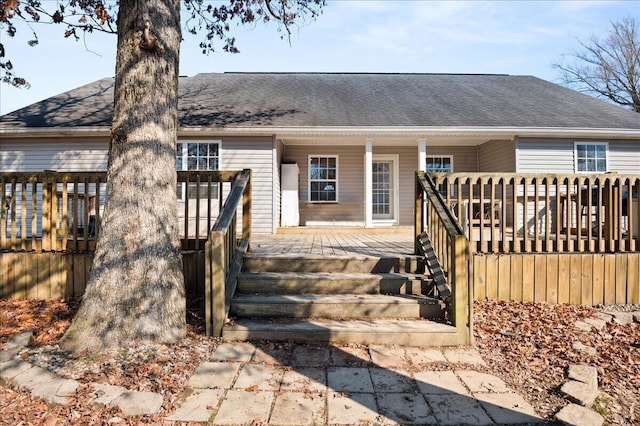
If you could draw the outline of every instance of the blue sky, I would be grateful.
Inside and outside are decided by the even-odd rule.
[[[630,16],[640,19],[640,1],[447,1],[362,1],[330,0],[321,17],[293,32],[290,45],[273,26],[238,27],[233,29],[241,54],[218,53],[207,56],[200,54],[199,39],[187,34],[181,48],[180,74],[190,76],[198,73],[239,71],[268,72],[396,72],[419,73],[496,73],[518,75],[533,75],[557,83],[560,77],[551,64],[562,60],[562,54],[572,52],[580,48],[577,40],[588,41],[592,34],[605,37],[610,27],[610,22]],[[38,34],[40,44],[31,48],[26,43],[32,36],[28,27],[20,26],[17,37],[10,39],[3,31],[0,37],[17,71],[31,82],[31,89],[16,89],[5,84],[0,84],[0,113],[3,114],[101,78],[114,76],[116,36],[93,34],[78,42],[62,38],[63,26],[37,25],[32,27]]]

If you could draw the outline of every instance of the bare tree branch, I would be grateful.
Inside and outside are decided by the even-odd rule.
[[[610,34],[603,40],[593,35],[588,44],[579,41],[583,50],[565,56],[574,59],[569,63],[557,63],[552,66],[560,71],[564,84],[579,91],[594,95],[640,113],[640,30],[639,25],[634,18],[626,18],[619,22],[612,22]]]

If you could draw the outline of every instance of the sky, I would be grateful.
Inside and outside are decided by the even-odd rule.
[[[200,73],[243,72],[339,72],[452,73],[531,75],[553,82],[560,82],[559,72],[551,65],[567,59],[566,55],[580,50],[579,40],[587,43],[592,36],[606,37],[612,22],[628,17],[640,18],[640,1],[401,1],[328,0],[322,15],[314,22],[307,23],[294,30],[289,41],[283,40],[275,25],[256,25],[232,28],[240,54],[218,53],[203,55],[198,46],[200,39],[185,32],[181,49],[180,74],[190,76]],[[0,39],[17,73],[27,79],[32,87],[19,89],[0,83],[0,114],[4,114],[96,80],[114,75],[116,38],[112,35],[90,34],[78,41],[63,38],[64,26],[39,24],[28,27],[20,24],[16,37],[10,39],[1,28]],[[37,31],[39,44],[33,48],[26,42],[33,38],[31,30]]]

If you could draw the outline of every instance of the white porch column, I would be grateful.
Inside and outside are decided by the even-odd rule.
[[[418,170],[421,171],[426,171],[426,139],[418,139]]]
[[[373,139],[367,137],[365,147],[365,220],[365,227],[369,228],[373,227],[372,208],[372,179],[373,145]]]

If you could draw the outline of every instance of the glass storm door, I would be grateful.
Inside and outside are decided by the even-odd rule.
[[[395,160],[387,158],[374,158],[372,164],[372,216],[373,220],[395,220],[396,202],[397,204],[396,183],[396,167]]]

